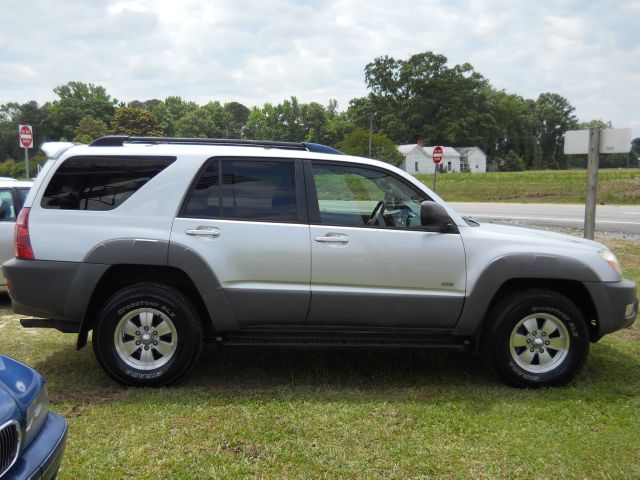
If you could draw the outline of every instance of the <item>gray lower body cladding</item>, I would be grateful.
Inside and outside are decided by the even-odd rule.
[[[79,331],[97,284],[110,265],[94,263],[11,259],[3,265],[4,276],[13,284],[10,293],[15,313],[57,320],[64,320],[67,328],[73,328],[73,324],[77,324]],[[597,310],[598,324],[592,340],[596,341],[604,335],[629,326],[634,322],[637,312],[636,285],[627,279],[619,282],[583,282],[589,293]],[[226,309],[220,309],[221,301],[214,302],[211,287],[213,282],[209,277],[200,278],[206,270],[194,269],[196,284],[210,312],[218,310],[219,314],[226,311],[226,322],[216,325],[218,331],[236,331],[240,329],[221,289],[212,289],[216,294],[225,298],[222,304]],[[250,301],[241,312],[250,317],[256,313],[252,310],[244,311],[250,306],[255,309]],[[461,333],[460,324],[454,333],[464,337],[473,336],[474,332]],[[295,320],[301,321],[306,312]],[[297,323],[293,318],[287,323]],[[478,316],[481,312],[476,312],[474,318]]]
[[[36,260],[27,260],[11,259],[2,266],[4,274],[11,284],[10,295],[15,313],[47,318],[58,319],[76,323],[80,326],[85,314],[96,285],[109,266],[102,264],[98,264]]]
[[[593,340],[596,341],[606,334],[628,327],[635,321],[638,307],[638,301],[636,295],[636,287],[635,283],[629,280],[624,279],[619,282],[584,282],[585,285],[592,299],[598,314],[598,326]]]

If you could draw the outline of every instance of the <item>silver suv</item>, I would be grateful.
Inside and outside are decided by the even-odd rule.
[[[119,382],[132,385],[163,385],[179,379],[194,365],[205,339],[223,346],[280,346],[371,348],[445,348],[485,354],[498,374],[511,383],[522,386],[562,385],[572,379],[583,365],[591,342],[633,323],[637,309],[635,283],[622,278],[617,259],[603,244],[549,232],[479,223],[459,216],[443,200],[410,175],[383,162],[348,156],[319,144],[109,136],[88,145],[46,147],[51,156],[27,198],[16,225],[16,258],[3,265],[15,311],[40,318],[22,319],[24,327],[51,327],[78,334],[77,347],[85,346],[90,330],[97,359],[108,373]]]

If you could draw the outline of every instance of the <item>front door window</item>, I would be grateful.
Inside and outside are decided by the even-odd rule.
[[[424,195],[417,192],[403,182],[381,170],[339,165],[315,164],[313,170],[315,185],[317,193],[321,224],[368,227],[385,227],[407,229],[421,228],[420,217],[421,202],[427,199]]]

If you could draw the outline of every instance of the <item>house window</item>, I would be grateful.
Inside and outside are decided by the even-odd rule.
[[[418,172],[419,171],[418,166],[418,162],[415,162],[415,172]]]

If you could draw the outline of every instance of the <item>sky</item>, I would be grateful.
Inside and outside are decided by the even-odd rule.
[[[160,99],[173,95],[200,103],[238,101],[250,107],[279,102],[294,95],[303,103],[315,101],[325,105],[333,98],[344,111],[350,99],[367,95],[363,67],[384,54],[398,59],[429,50],[447,57],[451,65],[468,62],[497,88],[532,99],[544,92],[560,93],[571,102],[580,121],[598,119],[612,122],[615,128],[632,128],[634,138],[640,135],[640,0],[556,0],[552,1],[486,0],[366,0],[262,0],[256,3],[239,0],[34,0],[27,2],[0,0],[0,103],[56,100],[53,88],[73,80],[105,86],[109,94],[122,101]]]

